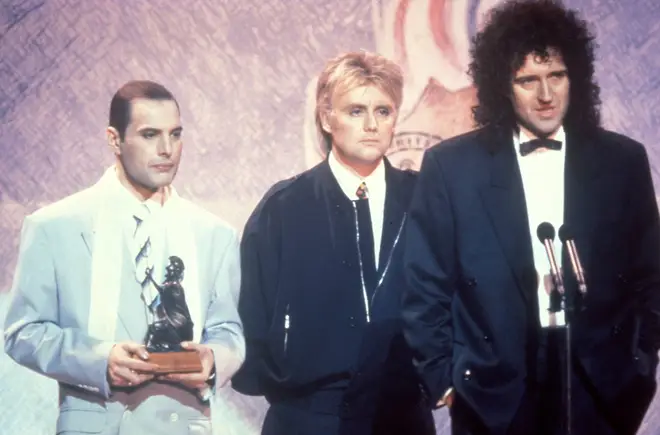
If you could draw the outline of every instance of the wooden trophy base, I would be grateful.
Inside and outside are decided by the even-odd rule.
[[[184,351],[160,352],[150,352],[148,362],[158,365],[158,368],[155,373],[159,374],[178,373],[190,373],[201,372],[203,368],[202,366],[200,357],[198,352],[194,350],[188,350]]]

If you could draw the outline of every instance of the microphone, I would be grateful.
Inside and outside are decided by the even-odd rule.
[[[566,247],[570,259],[571,265],[577,281],[579,291],[582,295],[586,294],[587,290],[586,282],[583,269],[579,258],[574,240],[573,234],[569,226],[564,224],[560,228],[558,234],[561,241]]]
[[[561,297],[564,293],[564,283],[558,266],[556,260],[553,243],[555,236],[555,230],[551,223],[543,222],[537,228],[537,236],[543,245],[544,245],[550,266],[550,270],[555,289],[556,290],[555,297],[553,297],[551,292],[550,312],[559,312],[562,308]]]

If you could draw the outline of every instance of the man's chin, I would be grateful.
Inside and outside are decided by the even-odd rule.
[[[158,173],[150,174],[150,178],[151,186],[154,186],[154,188],[160,188],[165,187],[169,185],[173,182],[175,171],[169,171],[167,172],[162,172]]]
[[[385,156],[385,152],[381,154],[377,154],[366,156],[364,156],[357,161],[355,162],[363,166],[377,166]]]
[[[386,147],[383,149],[375,147],[371,147],[366,149],[362,150],[358,157],[362,159],[363,161],[368,162],[379,162],[385,155],[387,151],[388,147]]]
[[[366,171],[370,172],[371,170],[375,169],[382,160],[383,156],[378,157],[376,156],[356,156],[346,161],[345,164],[360,174],[365,175],[363,172]]]
[[[537,137],[550,137],[554,135],[558,131],[561,126],[561,123],[552,122],[554,123],[540,123],[527,129]]]
[[[148,186],[147,186],[149,190],[155,193],[171,185],[174,177],[154,177],[150,182]]]

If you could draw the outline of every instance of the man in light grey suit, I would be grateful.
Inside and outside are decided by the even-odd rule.
[[[179,164],[182,148],[179,105],[166,88],[150,81],[132,81],[117,91],[110,105],[110,122],[107,131],[108,144],[116,157],[116,164],[93,186],[35,212],[24,220],[19,258],[12,290],[13,296],[5,324],[5,349],[9,356],[23,366],[56,380],[60,388],[57,434],[212,434],[210,411],[217,387],[224,385],[243,362],[245,351],[242,327],[236,308],[240,282],[238,235],[216,217],[178,196],[171,185]],[[145,276],[149,270],[157,283],[163,281],[169,256],[177,256],[186,264],[182,284],[193,325],[193,340],[183,345],[198,352],[204,369],[200,373],[158,375],[143,344],[149,323],[153,322],[159,300],[156,285]]]

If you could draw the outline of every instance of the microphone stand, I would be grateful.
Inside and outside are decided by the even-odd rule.
[[[571,364],[572,358],[571,326],[572,320],[573,305],[562,282],[558,283],[553,278],[552,283],[552,291],[557,292],[560,296],[560,306],[564,313],[564,335],[565,339],[564,346],[564,351],[565,363],[563,372],[563,389],[562,387],[564,405],[563,414],[563,425],[566,435],[572,435],[572,368]],[[552,307],[548,310],[552,311]],[[561,275],[561,268],[559,272]]]
[[[565,403],[565,419],[564,423],[567,435],[572,435],[572,350],[571,329],[574,305],[571,297],[568,296],[568,292],[565,290],[562,296],[562,304],[564,309],[565,327],[565,382],[564,390],[565,395],[564,399]]]
[[[570,264],[575,276],[577,285],[577,292],[568,290],[565,286],[562,296],[562,300],[565,316],[565,392],[565,426],[567,435],[572,435],[572,345],[571,339],[572,333],[572,325],[577,308],[578,299],[587,294],[587,287],[582,266],[580,262],[575,244],[569,229],[563,226],[559,230],[559,237],[568,255]]]
[[[563,425],[566,435],[572,435],[572,328],[572,324],[574,309],[573,299],[566,290],[563,280],[561,264],[557,264],[553,246],[555,235],[554,226],[544,221],[537,229],[537,235],[540,242],[544,245],[550,266],[550,270],[552,278],[552,287],[549,311],[556,313],[563,310],[564,314],[564,332],[565,336],[564,351],[565,363],[563,377],[563,398],[564,406]],[[569,254],[575,271],[575,265],[573,261],[573,251]],[[553,292],[555,297],[559,295],[559,301],[553,298]],[[567,245],[567,251],[573,247]]]

